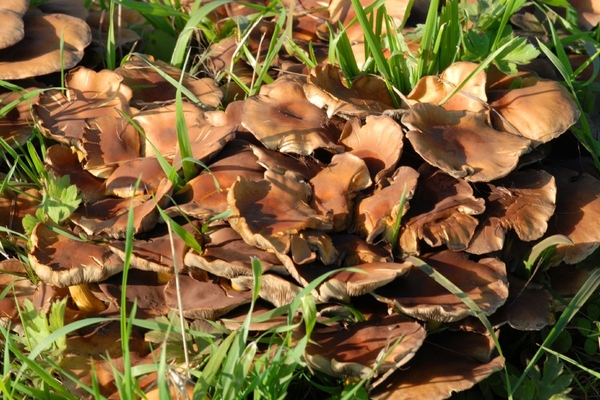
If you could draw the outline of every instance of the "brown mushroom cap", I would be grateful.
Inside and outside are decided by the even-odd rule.
[[[308,77],[304,89],[307,99],[313,104],[320,108],[326,108],[328,117],[338,114],[346,116],[365,117],[371,114],[379,114],[385,110],[396,108],[384,80],[378,77],[369,75],[363,75],[353,81],[351,87],[344,85],[341,69],[331,64],[315,66]]]
[[[351,216],[354,208],[353,200],[358,192],[372,185],[367,166],[362,159],[350,153],[343,153],[334,155],[329,165],[310,180],[313,190],[313,195],[311,201],[311,206],[325,216],[331,216],[333,224],[332,231],[337,232],[342,231],[348,228],[351,222]]]
[[[93,282],[99,282],[123,270],[123,261],[109,249],[108,245],[75,240],[56,232],[57,228],[53,230],[40,221],[35,227],[31,235],[32,246],[29,256],[32,266],[38,277],[45,282],[58,287],[64,287]]]
[[[401,315],[391,315],[384,318],[355,323],[345,329],[335,326],[314,329],[311,335],[311,341],[306,347],[304,356],[309,366],[329,375],[344,378],[367,378],[373,373],[378,362],[382,362],[377,370],[377,374],[386,372],[390,369],[399,367],[405,364],[415,355],[425,339],[426,333],[424,328],[419,324]],[[399,343],[392,347],[399,338]]]
[[[13,108],[6,113],[0,120],[0,137],[9,145],[14,148],[20,145],[24,145],[26,141],[30,138],[33,132],[33,127],[34,123],[31,110],[33,105],[38,103],[39,93],[31,98],[21,101]],[[5,94],[0,94],[0,107],[6,106],[12,102],[25,96],[38,89],[36,88],[27,88],[22,91]]]
[[[83,58],[83,51],[91,43],[91,31],[87,24],[81,19],[62,14],[42,14],[38,12],[30,12],[24,15],[25,33],[23,39],[19,41],[19,45],[0,50],[0,79],[10,80],[21,79],[42,75],[74,67]],[[64,38],[63,51],[61,55],[61,37]]]
[[[296,234],[302,230],[310,228],[326,230],[332,227],[329,218],[320,215],[308,205],[311,190],[308,184],[297,181],[291,173],[280,175],[270,171],[265,171],[265,179],[257,182],[252,182],[240,177],[231,187],[228,194],[228,203],[233,213],[228,219],[230,224],[242,237],[247,243],[266,250],[273,250],[283,254],[288,253],[290,246],[289,235]]]
[[[395,167],[401,154],[403,146],[403,134],[400,125],[391,118],[385,115],[379,116],[367,116],[365,124],[360,126],[359,120],[354,118],[348,121],[341,135],[339,142],[350,149],[348,152],[357,156],[365,161],[372,179],[377,183]]]
[[[483,199],[474,197],[472,188],[463,180],[454,178],[434,168],[427,164],[423,164],[419,170],[420,174],[416,192],[411,201],[412,206],[407,215],[406,222],[400,234],[400,246],[405,253],[414,254],[418,253],[418,241],[422,239],[431,246],[435,247],[443,244],[456,251],[467,249],[479,221],[472,215],[481,214],[485,209],[485,203]]]
[[[0,297],[0,322],[4,324],[7,320],[11,320],[19,315],[19,309],[23,307],[23,304],[26,299],[32,299],[37,289],[37,285],[33,283],[26,277],[27,271],[24,264],[19,259],[5,259],[0,262],[0,293],[4,293],[10,286],[10,294]]]
[[[411,129],[406,135],[416,151],[430,164],[455,177],[461,177],[470,182],[486,182],[503,177],[512,171],[517,165],[520,155],[528,152],[530,144],[529,140],[503,132],[497,131],[487,125],[485,112],[457,111],[447,111],[441,107],[426,103],[417,103],[402,116],[402,123]]]
[[[0,8],[0,49],[4,49],[14,45],[23,39],[25,34],[24,29],[24,23],[21,15],[8,9]],[[0,74],[2,73],[2,69],[0,69]]]
[[[485,315],[490,315],[503,305],[508,297],[508,283],[505,264],[497,259],[489,258],[482,259],[477,262],[468,260],[463,253],[445,250],[440,252],[422,256],[422,260],[455,284],[478,305]],[[460,320],[474,313],[465,305],[459,297],[449,292],[430,277],[416,267],[414,270],[390,284],[375,290],[374,295],[380,300],[400,309],[403,313],[418,319],[430,321],[450,322]]]
[[[471,74],[479,65],[471,62],[456,62],[451,65],[442,72],[439,77],[431,76],[426,76],[421,78],[407,97],[410,104],[421,103],[429,103],[438,104]],[[441,106],[445,109],[455,111],[468,110],[474,112],[478,112],[486,109],[487,98],[486,93],[486,74],[483,70],[474,76],[452,97]]]
[[[455,392],[462,391],[470,388],[493,373],[502,369],[504,365],[504,359],[499,356],[492,358],[491,354],[495,347],[492,339],[488,336],[471,333],[446,331],[442,334],[430,335],[421,347],[414,358],[408,363],[407,368],[403,368],[395,372],[379,386],[370,393],[373,399],[380,400],[412,400],[423,399],[440,400],[449,398]]]
[[[496,129],[519,135],[530,140],[534,148],[559,136],[576,123],[580,115],[580,111],[568,90],[558,82],[543,80],[536,77],[527,77],[522,79],[520,87],[515,89],[492,91],[488,93],[490,104],[496,112],[500,114],[501,118],[496,113],[492,113],[492,122]]]
[[[488,184],[491,191],[487,199],[486,211],[483,215],[484,220],[477,229],[467,251],[474,254],[482,254],[499,250],[503,247],[505,234],[508,229],[514,229],[520,240],[527,241],[536,240],[543,236],[548,226],[547,222],[554,212],[556,197],[556,187],[554,177],[544,171],[538,170],[528,170],[524,171],[513,172],[506,177]]]
[[[165,173],[157,158],[153,157],[144,157],[125,161],[107,177],[105,184],[107,194],[123,198],[130,198],[137,195],[156,193],[161,182],[167,178]],[[134,192],[136,182],[140,178],[140,184]]]
[[[248,130],[269,149],[278,150],[284,153],[294,153],[302,155],[308,155],[318,148],[324,148],[339,152],[343,150],[340,146],[335,144],[329,131],[324,128],[326,121],[326,114],[307,100],[300,83],[290,80],[279,79],[273,83],[262,87],[259,95],[251,97],[244,102],[242,114],[242,126]]]

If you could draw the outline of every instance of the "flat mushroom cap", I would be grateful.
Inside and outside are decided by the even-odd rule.
[[[485,112],[455,111],[447,111],[441,107],[426,103],[417,103],[402,116],[402,123],[410,129],[406,136],[413,146],[417,153],[432,165],[455,177],[461,177],[470,182],[486,182],[506,176],[517,166],[519,156],[529,151],[530,141],[511,134],[494,130],[486,124]]]
[[[5,8],[0,8],[0,49],[4,49],[12,46],[22,40],[25,34],[24,27],[24,23],[21,15],[15,12]],[[2,69],[0,69],[0,74],[2,74]]]
[[[314,329],[310,336],[311,340],[306,347],[304,356],[309,366],[332,376],[343,378],[367,378],[373,372],[378,362],[382,362],[377,371],[382,373],[405,364],[415,355],[425,339],[426,331],[419,323],[413,321],[402,315],[392,315],[380,319],[354,323],[344,330],[336,326]],[[400,337],[402,338],[397,345],[392,347],[388,354],[388,347]]]
[[[410,257],[406,260],[414,265],[414,270],[389,284],[374,291],[374,296],[379,300],[398,308],[405,314],[418,319],[427,321],[450,322],[457,321],[473,314],[473,311],[466,306],[459,297],[449,292],[415,266],[426,263],[456,285],[478,305],[485,315],[490,315],[503,305],[508,297],[508,283],[505,264],[497,259],[489,258],[482,259],[477,262],[466,259],[463,253],[445,250],[440,252],[422,256],[422,261],[414,257]]]
[[[33,268],[40,279],[53,286],[64,287],[93,282],[99,282],[123,270],[123,262],[120,257],[113,253],[106,244],[97,244],[90,242],[73,240],[63,234],[57,233],[40,221],[34,228],[31,236],[32,246],[29,256]]]
[[[350,88],[344,85],[342,81],[342,73],[339,67],[329,64],[314,66],[303,89],[310,102],[320,108],[326,108],[328,117],[338,114],[345,116],[365,117],[371,114],[381,114],[384,110],[396,108],[383,79],[374,76],[364,75],[354,80]]]
[[[446,331],[442,334],[430,335],[421,347],[414,358],[408,363],[407,368],[397,370],[387,379],[369,394],[374,400],[417,400],[421,399],[436,400],[448,399],[454,392],[465,391],[504,367],[504,359],[500,356],[492,357],[491,354],[495,347],[491,337],[472,333]]]
[[[355,155],[364,160],[369,170],[370,175],[374,182],[379,183],[383,177],[390,173],[396,165],[401,155],[403,146],[403,134],[402,129],[399,124],[390,117],[386,115],[379,116],[367,116],[365,124],[361,127],[358,119],[354,118],[348,121],[338,142],[349,148],[348,152]]]
[[[254,183],[241,176],[231,187],[228,194],[228,203],[233,213],[228,219],[231,227],[237,231],[247,243],[266,250],[273,250],[284,254],[288,252],[290,244],[289,235],[296,234],[302,230],[311,228],[326,230],[332,227],[329,218],[322,216],[307,204],[311,193],[310,186],[306,183],[297,181],[291,173],[280,175],[270,171],[265,171],[265,179]]]
[[[252,302],[252,291],[239,292],[225,287],[211,281],[203,281],[197,280],[187,275],[180,275],[179,278],[180,291],[182,299],[183,317],[195,319],[209,319],[213,320],[240,306]],[[177,289],[174,276],[165,287],[164,292],[167,306],[172,309],[178,312]]]
[[[491,191],[487,199],[486,211],[483,215],[483,219],[474,235],[467,251],[473,254],[483,254],[499,250],[503,248],[505,234],[508,229],[513,229],[522,241],[532,241],[541,238],[548,228],[548,221],[555,211],[556,195],[556,186],[554,177],[545,171],[537,170],[526,170],[511,173],[506,177],[488,184]]]
[[[522,79],[521,87],[516,89],[493,91],[489,91],[490,104],[495,111],[500,114],[492,113],[493,126],[497,129],[515,134],[531,140],[532,146],[536,147],[559,136],[578,121],[580,113],[579,109],[568,90],[558,82],[543,80],[536,77],[527,77]]]
[[[358,192],[372,185],[368,169],[364,161],[360,158],[350,153],[335,154],[327,168],[323,169],[314,177],[310,180],[313,190],[313,195],[311,201],[311,205],[323,215],[327,216],[331,215],[333,224],[332,230],[335,232],[346,230],[350,225],[353,208],[353,200]]]
[[[413,105],[418,102],[438,104],[460,84],[464,81],[466,77],[476,69],[480,65],[470,62],[456,62],[445,69],[439,77],[431,76],[422,77],[417,83],[413,89],[407,96],[409,104]],[[450,111],[455,111],[466,110],[474,112],[478,112],[486,109],[487,96],[485,91],[487,78],[486,73],[482,70],[468,81],[458,92],[442,105],[443,108]]]
[[[294,153],[302,155],[308,155],[318,148],[330,149],[336,152],[340,152],[344,149],[333,142],[330,132],[324,127],[326,123],[326,114],[307,100],[300,84],[294,81],[279,79],[273,83],[262,87],[259,95],[251,97],[244,102],[242,113],[242,126],[248,130],[269,149],[278,150],[284,153]]]
[[[0,50],[0,79],[9,80],[22,79],[46,74],[74,67],[83,58],[84,49],[91,43],[91,32],[89,26],[81,19],[62,14],[42,14],[33,12],[25,15],[23,19],[25,26],[25,34],[19,45]],[[63,51],[61,55],[61,37],[64,38]]]
[[[574,245],[558,245],[555,251],[552,265],[557,265],[563,262],[567,264],[575,264],[585,259],[600,246],[600,232],[598,228],[598,221],[600,217],[600,181],[587,173],[579,175],[574,171],[563,169],[552,169],[552,174],[556,177],[557,193],[556,211],[550,220],[547,235],[560,234],[568,236]]]

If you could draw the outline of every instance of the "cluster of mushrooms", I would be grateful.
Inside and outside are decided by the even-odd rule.
[[[69,297],[66,320],[113,315],[137,302],[137,318],[152,318],[182,311],[182,317],[192,321],[215,320],[232,330],[239,326],[252,299],[252,259],[261,261],[260,299],[254,314],[290,303],[304,287],[325,274],[331,274],[311,292],[318,304],[319,320],[304,356],[311,370],[350,380],[371,377],[370,396],[376,399],[447,398],[454,392],[468,389],[504,366],[504,359],[496,354],[492,338],[461,299],[436,283],[418,267],[424,261],[456,285],[473,300],[500,333],[503,325],[522,330],[538,330],[554,322],[555,302],[541,281],[565,298],[574,295],[589,272],[576,266],[600,247],[600,234],[596,222],[600,213],[600,183],[597,172],[583,158],[569,169],[544,159],[554,140],[576,123],[580,114],[569,92],[558,83],[525,71],[509,77],[491,67],[465,80],[478,66],[467,62],[456,62],[438,76],[425,76],[398,105],[381,78],[365,75],[349,81],[335,65],[321,64],[304,74],[283,73],[246,100],[235,100],[235,88],[217,85],[214,79],[183,74],[184,98],[182,110],[194,160],[194,176],[181,187],[168,168],[181,175],[187,149],[178,148],[176,89],[166,77],[178,82],[183,71],[147,56],[135,55],[114,71],[76,67],[65,76],[66,90],[47,89],[27,99],[0,123],[14,132],[3,138],[11,144],[27,141],[33,122],[52,143],[46,150],[44,167],[53,177],[69,177],[83,202],[65,221],[38,221],[28,242],[0,231],[0,239],[26,249],[29,263],[40,283],[20,278],[29,268],[16,258],[1,261],[0,290],[12,285],[12,294],[0,301],[3,320],[18,320],[17,308],[28,298],[44,310],[58,298]],[[120,358],[119,328],[109,324],[70,337],[61,367],[87,383],[92,358],[103,395],[115,395],[112,367],[102,357]],[[7,189],[0,194],[0,224],[11,231],[24,234],[23,218],[35,214],[45,193],[30,187],[18,192]],[[28,11],[26,6],[0,10],[15,21],[14,36],[0,32],[0,59],[28,35],[42,11]],[[537,242],[554,235],[565,235],[571,243],[559,245],[534,280],[522,276],[522,261]],[[228,68],[243,77],[244,63],[230,64],[235,43],[218,43],[207,61],[212,68]],[[141,330],[133,332],[132,363],[153,363],[154,356]],[[121,282],[130,209],[133,213],[134,245],[126,289]],[[74,66],[91,39],[89,27],[74,48]],[[287,322],[285,318],[250,325],[252,330],[262,331]],[[329,14],[347,17],[347,2],[337,2]],[[364,315],[365,321],[353,322],[347,304]],[[0,79],[23,79],[9,74],[0,60]],[[177,223],[197,245],[173,232]],[[126,291],[127,304],[120,304],[122,291]],[[26,116],[32,103],[34,121]],[[140,384],[151,385],[151,376]]]

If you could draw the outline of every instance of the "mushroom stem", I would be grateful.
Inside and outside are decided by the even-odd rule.
[[[106,309],[106,305],[93,294],[90,290],[87,283],[77,285],[69,286],[69,290],[72,298],[79,310],[86,312],[104,311]]]
[[[174,275],[173,273],[169,272],[168,273],[162,272],[157,272],[157,279],[160,284],[165,284],[169,282],[170,280]]]

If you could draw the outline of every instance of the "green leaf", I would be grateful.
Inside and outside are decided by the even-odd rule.
[[[46,215],[53,221],[58,224],[66,220],[77,208],[81,202],[81,198],[78,193],[78,188],[74,185],[70,185],[70,179],[68,175],[60,177],[54,177],[50,174],[45,183],[46,185],[42,206]]]
[[[565,395],[571,390],[569,387],[573,378],[573,374],[563,373],[563,363],[554,355],[548,354],[543,366],[543,373],[540,373],[538,366],[531,370],[529,374],[536,387],[537,396],[541,399],[557,399],[562,397],[554,397],[557,396]]]

